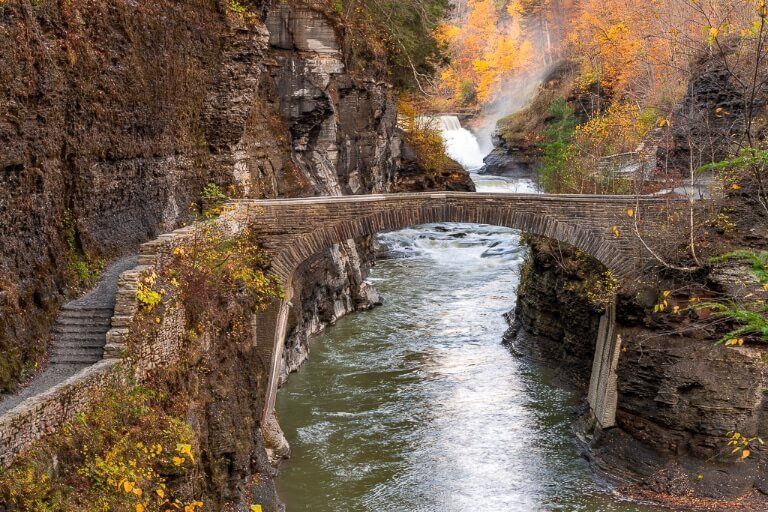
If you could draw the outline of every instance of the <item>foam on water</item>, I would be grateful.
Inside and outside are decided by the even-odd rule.
[[[496,193],[539,193],[540,191],[535,182],[529,178],[514,178],[499,176],[472,174],[470,176],[475,185],[477,192]]]
[[[525,252],[519,243],[519,233],[511,229],[495,226],[443,223],[424,225],[379,235],[378,239],[389,257],[402,258],[422,257],[431,259],[441,265],[465,265],[470,272],[473,266],[490,266],[517,261],[522,262]],[[471,132],[462,127],[457,116],[439,116],[439,121],[447,151],[451,157],[460,162],[469,172],[482,166],[482,155],[476,138]],[[470,174],[478,192],[495,193],[536,193],[540,191],[531,179],[486,175]]]

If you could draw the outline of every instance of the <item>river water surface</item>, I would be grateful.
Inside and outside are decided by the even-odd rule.
[[[355,512],[369,511],[430,512],[583,511],[620,512],[653,510],[621,502],[593,478],[574,441],[572,426],[580,397],[552,385],[541,370],[512,356],[499,342],[507,326],[502,315],[513,308],[525,249],[519,244],[519,233],[508,228],[438,223],[381,235],[378,240],[388,248],[391,258],[379,261],[370,276],[385,304],[369,312],[348,316],[313,339],[310,359],[277,395],[279,421],[292,448],[292,458],[283,465],[277,486],[288,512]],[[529,180],[472,175],[480,192],[535,192],[535,185]],[[470,143],[466,133],[446,138],[453,156],[469,167],[477,161]]]

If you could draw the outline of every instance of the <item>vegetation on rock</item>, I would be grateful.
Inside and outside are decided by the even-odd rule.
[[[332,8],[342,19],[347,29],[347,43],[351,51],[350,60],[355,66],[380,67],[379,72],[387,75],[397,87],[425,92],[428,88],[435,70],[445,60],[445,50],[433,32],[449,10],[451,3],[447,0],[331,0]]]
[[[221,329],[231,325],[231,310],[219,310],[220,306],[234,299],[238,303],[241,316],[246,317],[265,305],[266,300],[281,297],[283,293],[274,277],[269,274],[270,258],[259,246],[257,235],[247,228],[234,236],[228,236],[213,222],[203,222],[189,242],[173,249],[173,261],[162,274],[162,286],[179,289],[180,298],[188,313],[188,320],[192,326],[214,325]],[[240,318],[244,323],[248,318]]]
[[[399,123],[403,131],[405,140],[415,152],[418,158],[428,175],[435,176],[456,165],[447,155],[444,141],[441,134],[437,119],[420,114],[416,103],[403,97],[398,104]]]
[[[134,386],[113,386],[103,391],[101,400],[84,413],[16,460],[12,467],[0,472],[0,509],[12,511],[61,512],[150,512],[170,510],[198,511],[203,504],[188,495],[185,488],[194,476],[192,471],[196,456],[196,441],[190,427],[183,422],[184,401],[182,396],[171,396],[149,388]]]

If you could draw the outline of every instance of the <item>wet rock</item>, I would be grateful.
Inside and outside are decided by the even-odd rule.
[[[495,140],[496,144],[490,154],[484,158],[484,164],[477,174],[486,175],[490,175],[503,176],[515,178],[532,178],[537,175],[536,171],[537,167],[538,151],[529,147],[512,147],[503,141],[503,139],[497,137]]]
[[[464,191],[473,192],[475,187],[468,172],[463,169],[460,164],[451,160],[448,166],[437,173],[428,173],[415,152],[405,141],[401,135],[398,142],[401,158],[394,184],[390,191],[395,192],[411,192],[433,190]]]
[[[601,312],[579,295],[588,272],[575,266],[569,271],[559,266],[558,259],[574,258],[573,250],[565,247],[555,247],[557,243],[536,239],[533,243],[528,261],[522,272],[514,313],[508,317],[510,328],[505,335],[504,342],[518,353],[553,368],[557,368],[564,382],[585,389],[591,373],[598,327]]]
[[[273,466],[277,466],[281,460],[289,458],[290,454],[290,446],[284,435],[276,418],[274,413],[269,415],[264,423],[261,427],[264,438],[264,442],[268,458],[270,462]]]

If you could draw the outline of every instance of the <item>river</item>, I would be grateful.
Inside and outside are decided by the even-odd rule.
[[[346,512],[395,510],[403,512],[488,512],[579,511],[622,512],[651,510],[620,501],[593,477],[576,444],[572,428],[578,402],[583,398],[553,385],[542,370],[511,355],[499,342],[507,326],[502,315],[514,307],[520,270],[526,254],[517,231],[482,225],[441,224],[420,226],[378,236],[392,257],[379,261],[370,276],[385,304],[371,311],[348,316],[313,339],[310,359],[278,394],[277,407],[279,421],[292,448],[292,458],[283,464],[277,486],[288,512]],[[453,125],[445,133],[449,153],[471,170],[483,159],[470,132]],[[536,192],[532,180],[472,175],[479,192]]]

